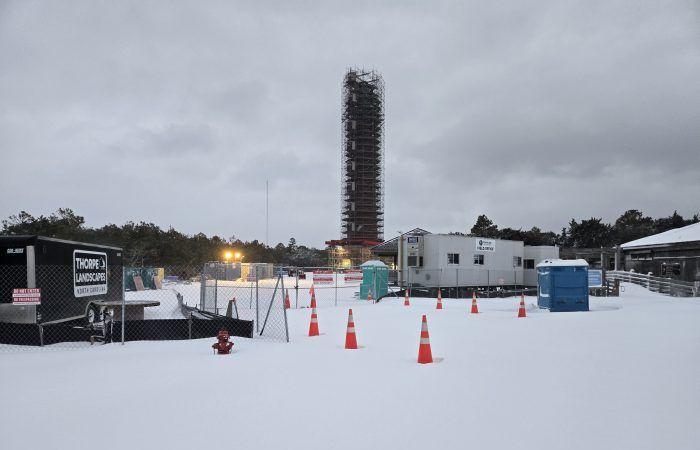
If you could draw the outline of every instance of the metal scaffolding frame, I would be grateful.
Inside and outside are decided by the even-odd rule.
[[[373,70],[348,69],[343,80],[342,91],[343,98],[341,166],[341,234],[344,240],[358,243],[365,241],[381,242],[383,238],[384,204],[384,82],[381,74]]]

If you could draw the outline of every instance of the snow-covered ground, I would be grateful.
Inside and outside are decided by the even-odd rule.
[[[360,350],[343,350],[347,308],[319,307],[320,337],[307,338],[309,309],[289,310],[291,344],[235,338],[235,354],[216,357],[211,350],[212,339],[171,342],[141,342],[68,350],[45,349],[0,354],[0,448],[5,449],[138,449],[145,448],[194,449],[243,448],[270,449],[594,449],[699,449],[700,443],[700,299],[679,299],[652,294],[637,286],[627,284],[621,299],[591,299],[591,313],[550,313],[534,308],[535,298],[527,298],[528,318],[517,320],[517,299],[479,300],[480,315],[469,315],[469,300],[445,299],[445,310],[435,311],[435,299],[413,299],[410,308],[397,299],[374,304],[356,304],[353,308]],[[430,365],[416,364],[421,314],[427,314],[433,354],[440,362]]]

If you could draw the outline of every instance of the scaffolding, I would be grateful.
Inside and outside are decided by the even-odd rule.
[[[353,69],[349,69],[344,77],[342,90],[343,100],[342,126],[343,134],[341,156],[341,234],[346,245],[375,245],[383,240],[384,202],[384,80],[378,72]]]

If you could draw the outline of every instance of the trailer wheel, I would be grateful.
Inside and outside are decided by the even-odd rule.
[[[95,305],[94,304],[90,304],[87,310],[86,315],[86,321],[88,325],[92,325],[100,321],[100,313],[99,308]]]

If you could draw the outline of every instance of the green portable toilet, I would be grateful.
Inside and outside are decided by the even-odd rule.
[[[362,283],[360,287],[360,299],[366,300],[369,292],[371,291],[373,300],[375,300],[387,294],[388,292],[388,267],[383,262],[376,260],[372,260],[364,263],[360,266],[363,274]]]

